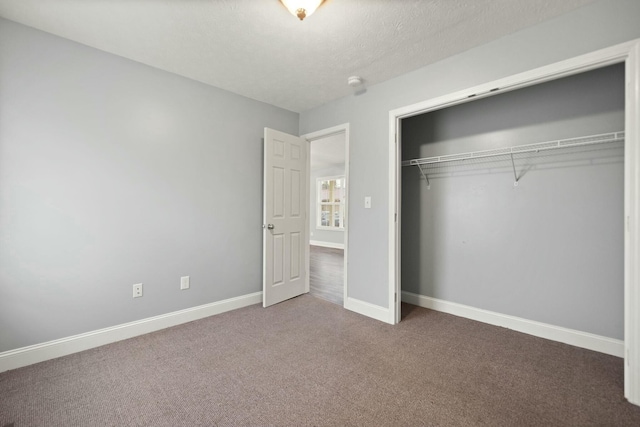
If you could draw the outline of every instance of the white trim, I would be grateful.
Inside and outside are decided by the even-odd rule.
[[[432,99],[396,109],[390,112],[393,117],[405,118],[448,107],[469,102],[546,82],[600,68],[625,61],[638,43],[639,39],[600,50],[559,62],[524,72]]]
[[[262,303],[262,292],[254,293],[165,314],[102,329],[64,338],[0,353],[0,372],[18,368],[71,354],[167,328],[255,304]]]
[[[626,89],[625,122],[625,220],[625,252],[624,257],[625,273],[625,342],[626,346],[625,363],[625,397],[632,403],[640,406],[640,231],[639,227],[640,221],[640,48],[640,42],[636,41],[635,45],[630,47],[625,64]]]
[[[309,141],[326,138],[340,133],[344,133],[348,134],[349,130],[349,123],[346,123],[338,125],[332,127],[313,132],[308,133],[301,136]],[[347,159],[345,159],[345,162],[348,164]]]
[[[401,318],[401,303],[399,295],[401,291],[401,262],[400,258],[401,238],[401,174],[401,134],[400,117],[396,116],[394,111],[390,111],[389,136],[390,140],[389,165],[389,227],[388,231],[389,253],[389,287],[388,291],[389,311],[389,319],[386,321],[391,324],[396,324],[400,322]]]
[[[360,300],[348,297],[349,298],[345,298],[344,308],[362,315],[384,322],[388,322],[389,310],[386,308],[368,303]]]
[[[348,296],[348,245],[349,235],[348,231],[349,219],[350,190],[349,191],[350,179],[350,126],[348,123],[340,126],[344,127],[345,137],[345,168],[346,192],[343,223],[344,227],[343,243],[344,247],[344,259],[343,268],[344,272],[343,277],[343,300],[346,301]]]
[[[344,176],[347,184],[344,208],[344,216],[343,220],[344,230],[339,230],[344,232],[343,242],[344,256],[343,294],[344,302],[344,308],[347,308],[348,292],[348,242],[350,191],[349,192],[350,181],[349,170],[350,158],[349,154],[350,126],[349,122],[339,125],[310,133],[300,136],[310,142],[344,132],[345,140],[345,165]],[[309,244],[306,247],[307,286],[309,281],[309,260],[310,256],[309,249],[310,240],[309,219],[307,217],[306,240]],[[307,186],[310,187],[310,156],[308,156],[307,179]],[[307,206],[310,206],[310,199],[308,194],[307,199]]]
[[[316,226],[315,229],[316,230],[334,232],[344,232],[344,227],[340,228],[325,226]]]
[[[345,245],[342,243],[325,242],[323,241],[309,240],[309,244],[313,246],[317,246],[329,248],[340,249],[344,249]]]
[[[405,291],[402,291],[402,301],[422,307],[485,323],[510,329],[535,336],[619,357],[624,357],[624,341],[557,326],[499,313],[425,296]]]
[[[389,267],[389,313],[395,324],[400,318],[400,301],[394,302],[393,295],[401,290],[400,275],[400,207],[401,183],[399,159],[402,141],[396,141],[396,133],[400,128],[399,124],[401,119],[428,112],[545,82],[622,62],[626,65],[625,114],[625,259],[624,267],[625,293],[625,397],[632,403],[640,406],[640,227],[640,117],[640,38],[584,55],[436,98],[390,111],[389,116],[389,215],[388,223],[389,241],[388,263]]]

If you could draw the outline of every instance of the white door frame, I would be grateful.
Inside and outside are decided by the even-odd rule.
[[[390,111],[389,120],[389,292],[389,323],[395,324],[400,321],[400,299],[401,285],[400,280],[401,160],[400,120],[405,118],[459,104],[577,74],[617,63],[625,63],[625,154],[624,201],[625,227],[624,250],[624,299],[625,397],[632,403],[640,406],[640,227],[640,111],[640,39],[638,39],[567,60],[412,105]]]
[[[303,135],[300,137],[306,139],[308,143],[334,135],[343,133],[345,136],[345,177],[347,185],[347,194],[345,202],[344,221],[344,266],[343,289],[343,307],[347,300],[348,290],[347,271],[348,261],[348,238],[349,216],[349,208],[350,194],[349,189],[350,185],[349,172],[349,123],[339,125]],[[310,240],[309,217],[307,217],[306,226],[306,253],[307,287],[306,292],[309,292],[309,285],[310,255],[309,244]],[[310,179],[310,155],[307,158],[307,188],[311,186]],[[307,192],[307,211],[310,205],[309,192]],[[310,146],[308,152],[310,153]]]

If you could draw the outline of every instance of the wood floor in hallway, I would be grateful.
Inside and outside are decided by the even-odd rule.
[[[343,306],[343,295],[344,289],[343,285],[344,267],[344,250],[311,245],[310,248],[310,294],[317,297]]]

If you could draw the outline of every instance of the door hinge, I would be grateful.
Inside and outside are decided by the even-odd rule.
[[[397,293],[394,293],[394,302],[397,303]]]
[[[395,213],[394,216],[394,222],[397,222],[397,213]]]

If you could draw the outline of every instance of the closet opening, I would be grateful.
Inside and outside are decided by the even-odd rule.
[[[624,64],[617,64],[499,95],[402,119],[401,291],[404,300],[420,303],[421,299],[445,301],[491,312],[600,336],[619,342],[618,356],[622,356],[624,333],[624,231],[622,219],[624,215]]]
[[[637,64],[638,42],[636,41],[390,112],[390,324],[401,321],[400,302],[403,301],[625,358],[625,398],[638,405],[640,398],[640,355],[638,251],[638,209],[640,158],[638,151],[638,90],[640,79]]]

